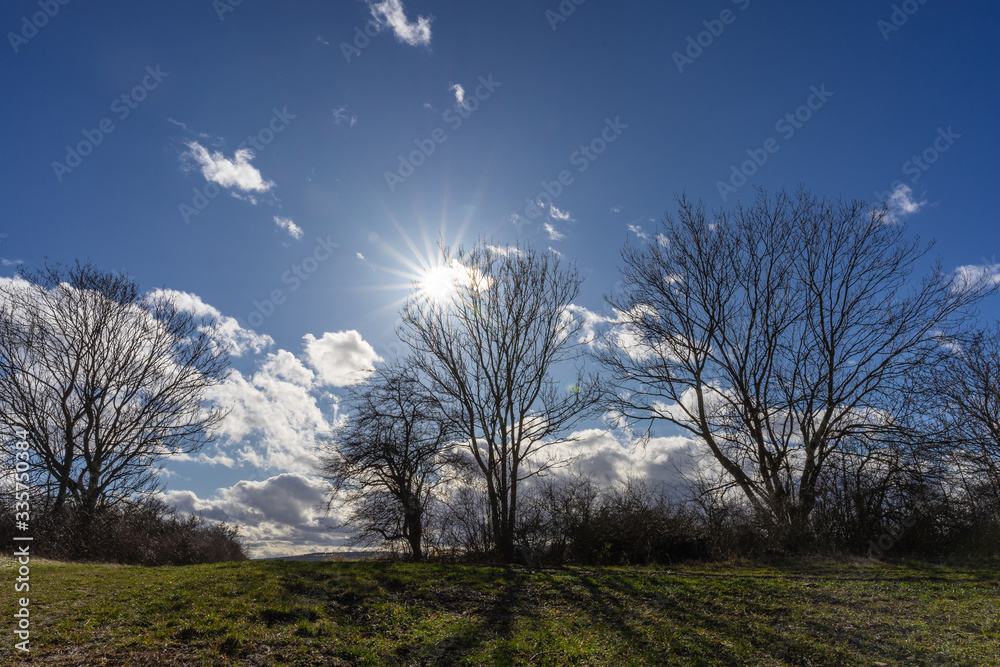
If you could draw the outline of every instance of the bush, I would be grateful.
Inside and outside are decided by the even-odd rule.
[[[65,561],[103,562],[138,565],[179,565],[246,560],[247,556],[240,541],[238,528],[224,523],[211,524],[202,517],[181,515],[158,500],[151,499],[113,507],[103,507],[89,517],[74,507],[65,508],[57,515],[52,513],[46,498],[40,497],[32,502],[31,542],[32,555]],[[3,521],[0,533],[5,543],[13,543],[13,503],[3,502]]]

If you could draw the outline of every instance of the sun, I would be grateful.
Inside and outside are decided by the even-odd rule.
[[[418,280],[418,287],[421,297],[427,301],[437,304],[444,304],[453,300],[457,294],[460,275],[453,263],[431,266],[425,269]]]

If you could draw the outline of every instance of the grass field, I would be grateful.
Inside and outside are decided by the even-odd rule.
[[[890,565],[864,562],[780,565],[691,565],[667,568],[565,568],[536,571],[517,568],[365,562],[321,563],[271,561],[157,568],[31,562],[31,654],[25,658],[13,647],[14,579],[14,562],[9,557],[0,562],[4,591],[0,613],[5,620],[0,664],[93,665],[733,665],[1000,665],[1000,585],[996,570]]]

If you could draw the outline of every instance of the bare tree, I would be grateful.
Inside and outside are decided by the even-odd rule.
[[[970,467],[970,472],[988,475],[995,483],[1000,480],[1000,322],[991,328],[979,330],[962,340],[955,340],[940,364],[928,368],[922,377],[926,403],[937,427],[936,440],[947,443],[959,461]]]
[[[444,250],[445,264],[457,271],[451,295],[429,295],[418,289],[403,309],[401,337],[415,352],[410,363],[426,377],[432,394],[453,413],[487,489],[496,554],[507,563],[514,560],[518,511],[518,484],[559,462],[542,457],[543,450],[554,443],[567,441],[559,436],[595,407],[601,391],[596,378],[588,378],[572,363],[580,358],[579,325],[568,306],[578,296],[581,280],[575,268],[563,269],[557,257],[525,247],[500,248],[481,243],[452,257]],[[569,383],[556,380],[551,373],[568,366],[573,378]]]
[[[456,447],[453,421],[440,412],[441,406],[426,394],[414,374],[398,366],[380,366],[367,382],[353,388],[347,400],[348,420],[325,447],[321,470],[333,485],[328,511],[335,499],[345,500],[351,508],[348,523],[356,527],[361,542],[370,538],[390,542],[405,539],[414,560],[421,560],[426,516],[435,498],[436,489],[451,479],[464,460]]]
[[[36,273],[23,272],[20,279],[0,281],[0,428],[11,433],[24,429],[35,456],[34,461],[54,499],[53,511],[59,512],[70,500],[89,517],[101,505],[114,504],[156,486],[156,461],[173,454],[195,451],[211,440],[211,431],[224,413],[203,407],[204,389],[223,380],[228,367],[228,352],[218,346],[212,331],[212,322],[178,310],[170,299],[162,295],[141,295],[135,282],[123,274],[103,273],[90,264],[77,263],[74,267],[50,266]]]
[[[833,452],[867,451],[900,438],[901,389],[905,381],[939,352],[939,337],[953,331],[987,290],[985,281],[952,279],[937,268],[917,283],[909,279],[930,248],[904,237],[904,228],[888,219],[887,209],[873,210],[862,201],[831,203],[801,190],[793,197],[783,192],[772,198],[761,192],[753,206],[716,214],[710,222],[702,209],[680,197],[677,217],[667,217],[657,241],[624,249],[624,293],[609,300],[621,320],[606,338],[600,357],[612,371],[618,388],[615,408],[635,423],[669,422],[698,437],[779,539],[798,539],[806,533],[808,518],[816,503],[817,484]]]

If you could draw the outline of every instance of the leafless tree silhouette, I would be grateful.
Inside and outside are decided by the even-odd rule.
[[[57,513],[70,501],[88,517],[100,506],[115,504],[156,486],[156,462],[169,455],[196,451],[212,438],[211,431],[224,413],[206,408],[202,401],[206,387],[223,380],[228,368],[228,351],[220,347],[212,333],[212,322],[179,310],[168,297],[141,294],[135,282],[125,275],[101,272],[90,263],[69,267],[49,266],[35,273],[23,272],[19,280],[0,282],[0,427],[10,435],[23,429],[33,449],[36,468],[43,476]]]
[[[388,541],[405,540],[414,560],[421,560],[426,516],[435,498],[435,491],[459,471],[465,459],[457,448],[454,420],[442,413],[440,404],[427,394],[413,373],[397,365],[378,367],[374,375],[363,384],[352,388],[345,405],[349,412],[347,421],[324,447],[321,471],[334,485],[328,510],[336,498],[344,500],[350,508],[348,523],[357,529],[357,538],[361,541]]]
[[[401,337],[415,352],[409,362],[426,378],[432,395],[453,415],[487,488],[494,544],[499,557],[506,562],[514,560],[518,511],[518,484],[526,479],[560,462],[544,455],[547,446],[567,440],[561,435],[596,407],[602,391],[596,377],[586,377],[581,367],[572,367],[582,354],[579,339],[580,326],[567,308],[578,295],[581,279],[575,267],[563,268],[556,256],[523,246],[500,248],[481,242],[469,251],[459,251],[453,258],[443,249],[445,260],[461,272],[451,298],[429,298],[418,290],[403,308]],[[556,380],[551,373],[568,366],[573,377],[570,382]]]
[[[760,193],[753,205],[707,218],[703,208],[679,197],[677,217],[667,216],[655,241],[623,250],[624,292],[608,299],[619,316],[619,325],[608,332],[599,354],[618,386],[613,407],[637,425],[668,421],[700,439],[778,539],[800,540],[816,502],[817,484],[831,455],[848,451],[871,452],[901,438],[899,411],[905,409],[904,383],[940,352],[940,339],[957,330],[976,303],[991,289],[985,280],[949,277],[938,266],[918,282],[910,278],[931,247],[906,238],[904,228],[862,201],[830,203],[801,190],[794,195]]]
[[[1000,481],[1000,322],[992,327],[976,331],[950,348],[941,364],[928,368],[923,377],[923,385],[929,413],[935,418],[938,429],[936,439],[948,444],[960,462],[970,467],[970,472],[987,475],[995,484]]]

